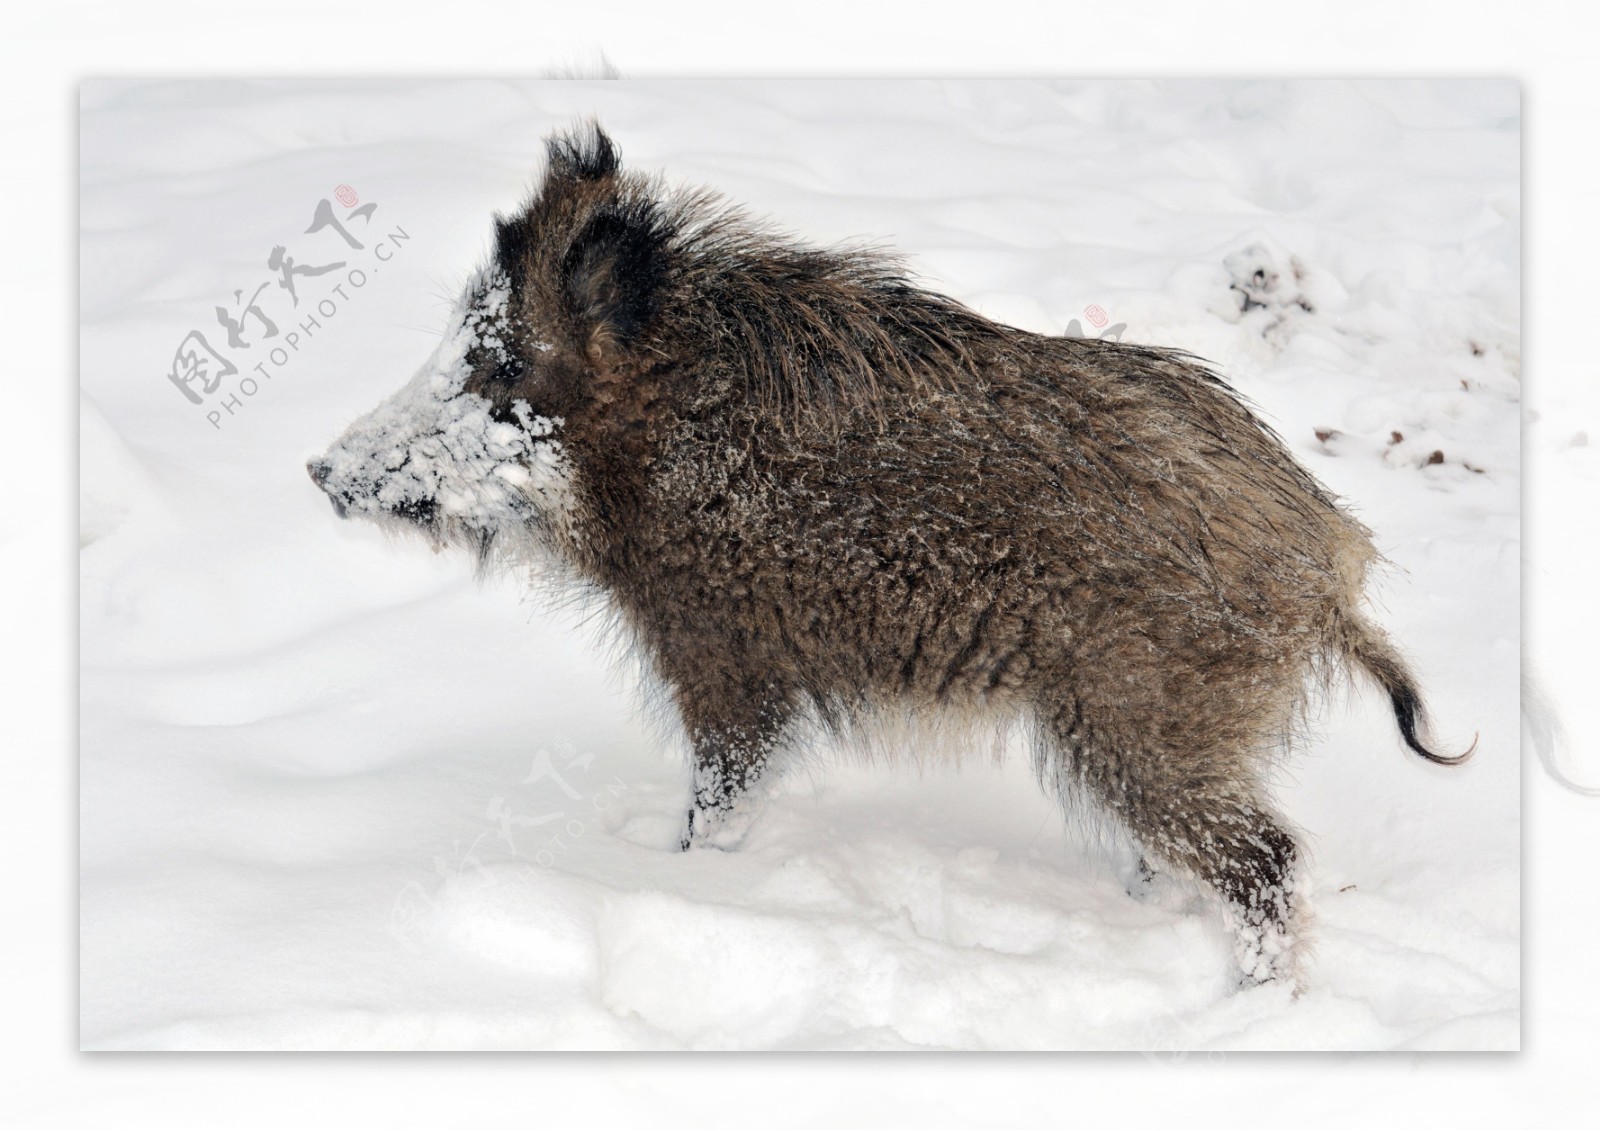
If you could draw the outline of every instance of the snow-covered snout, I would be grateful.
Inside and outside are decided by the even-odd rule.
[[[432,357],[407,385],[369,414],[353,423],[323,456],[308,461],[307,470],[341,517],[360,516],[394,528],[424,533],[437,549],[455,543],[483,557],[496,547],[546,537],[560,524],[567,507],[569,471],[560,438],[562,418],[545,415],[530,400],[529,366],[517,350],[527,334],[513,322],[511,286],[504,272],[493,266],[471,279],[452,315],[447,333]],[[547,352],[549,347],[534,341],[533,353]]]

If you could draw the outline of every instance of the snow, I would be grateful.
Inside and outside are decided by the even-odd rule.
[[[353,424],[318,461],[323,487],[342,516],[356,516],[402,528],[416,525],[392,517],[396,509],[423,503],[438,510],[435,536],[441,548],[453,538],[468,546],[486,547],[492,536],[503,545],[530,529],[537,513],[541,529],[559,522],[567,509],[565,458],[561,443],[554,436],[562,422],[533,415],[526,401],[512,402],[513,423],[493,419],[490,402],[463,389],[471,372],[468,355],[476,348],[507,358],[502,335],[510,289],[504,274],[482,272],[466,285],[437,350],[404,388]],[[524,561],[538,545],[531,535],[512,551]],[[537,497],[540,504],[535,512],[525,500]]]
[[[1519,101],[1513,82],[425,82],[90,82],[82,88],[81,1043],[87,1048],[1513,1049],[1519,1036]],[[1376,611],[1417,664],[1444,745],[1479,749],[1466,769],[1430,767],[1405,754],[1377,694],[1336,695],[1277,785],[1282,809],[1307,836],[1316,951],[1301,998],[1276,985],[1236,992],[1222,919],[1191,887],[1164,878],[1135,900],[1132,848],[1084,813],[1058,814],[1016,755],[870,761],[827,752],[776,787],[740,852],[674,853],[689,778],[669,721],[641,707],[629,664],[580,616],[504,578],[476,582],[470,559],[335,517],[304,469],[352,421],[391,397],[436,349],[462,282],[484,261],[492,211],[519,203],[543,134],[594,112],[630,163],[711,186],[812,241],[862,239],[899,248],[929,283],[997,318],[1045,332],[1126,324],[1122,339],[1186,348],[1218,364],[1373,531],[1390,562]],[[277,365],[257,350],[199,406],[164,379],[177,345],[194,328],[226,341],[213,309],[271,279],[267,254],[280,243],[306,265],[341,255],[371,273]],[[374,203],[358,252],[305,227],[342,184]],[[260,301],[286,331],[310,317],[275,286]],[[332,294],[333,276],[297,280],[305,308]]]

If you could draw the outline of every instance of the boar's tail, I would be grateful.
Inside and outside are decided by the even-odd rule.
[[[1412,751],[1431,762],[1442,765],[1457,765],[1467,760],[1476,749],[1477,736],[1467,750],[1457,755],[1443,755],[1430,750],[1419,735],[1419,730],[1426,730],[1425,710],[1414,680],[1402,659],[1385,638],[1382,632],[1358,616],[1343,621],[1341,634],[1344,654],[1370,676],[1389,697],[1402,738]]]

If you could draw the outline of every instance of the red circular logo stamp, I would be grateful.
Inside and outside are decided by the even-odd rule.
[[[334,194],[339,203],[345,207],[353,207],[358,203],[359,197],[352,187],[342,183],[336,189]]]
[[[1105,326],[1109,319],[1107,313],[1098,304],[1091,304],[1084,311],[1086,317],[1091,324],[1097,328]]]

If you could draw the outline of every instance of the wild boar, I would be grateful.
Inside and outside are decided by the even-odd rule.
[[[1366,577],[1377,556],[1369,535],[1204,362],[1172,349],[1033,333],[995,322],[916,283],[897,259],[865,250],[812,248],[754,221],[715,195],[623,169],[614,143],[593,123],[550,138],[542,184],[516,214],[496,219],[494,256],[467,286],[439,351],[404,390],[353,426],[307,469],[338,510],[466,549],[484,565],[549,561],[610,606],[673,701],[693,752],[692,790],[680,846],[735,844],[751,814],[750,791],[821,729],[846,733],[887,714],[934,712],[1026,725],[1041,784],[1058,795],[1092,799],[1134,836],[1148,860],[1195,878],[1220,898],[1246,983],[1296,977],[1304,883],[1296,840],[1265,792],[1268,760],[1287,745],[1306,694],[1336,671],[1365,672],[1389,698],[1404,743],[1430,762],[1455,763],[1426,744],[1417,681],[1362,606]]]

